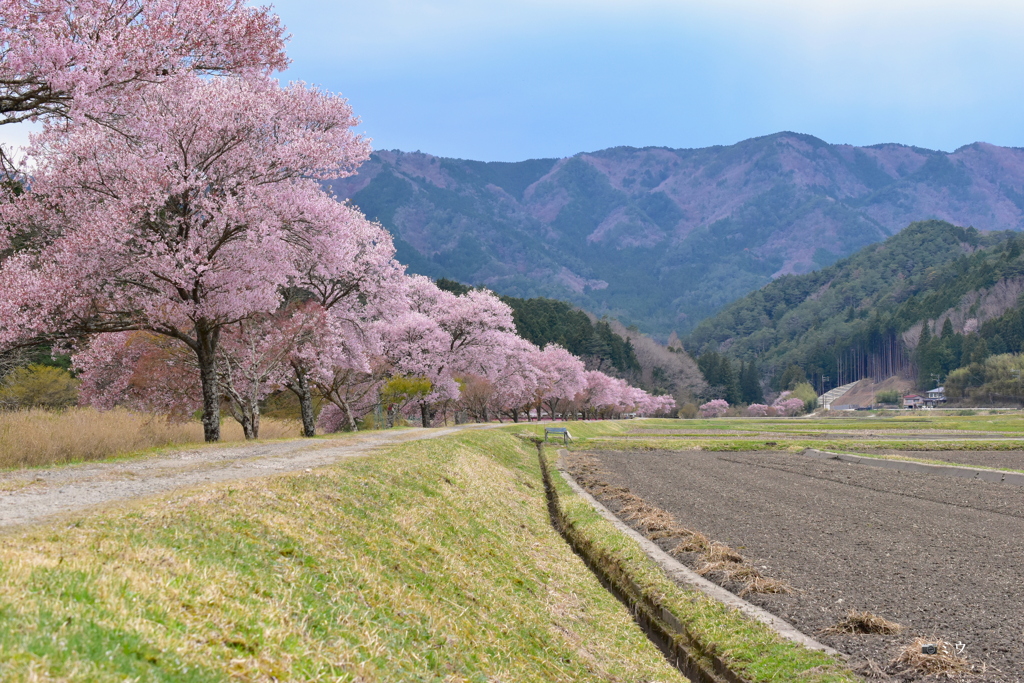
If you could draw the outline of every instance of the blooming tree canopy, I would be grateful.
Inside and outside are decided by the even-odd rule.
[[[557,344],[548,344],[537,356],[535,362],[541,373],[537,394],[538,407],[542,404],[546,404],[551,418],[555,418],[559,402],[570,401],[587,387],[585,366],[581,360]]]
[[[206,73],[264,73],[285,68],[284,29],[270,9],[248,7],[243,0],[0,0],[0,124],[53,115],[70,116],[77,112],[89,116],[102,116],[127,110],[124,93],[171,78],[183,71]]]
[[[723,416],[729,408],[728,402],[722,399],[715,399],[700,406],[700,413],[702,417],[709,418],[715,418]]]
[[[316,246],[327,227],[317,220],[331,201],[314,179],[347,176],[368,156],[368,145],[350,130],[356,121],[344,99],[298,84],[283,88],[268,79],[219,78],[213,81],[186,74],[136,96],[134,112],[116,133],[97,123],[50,122],[29,151],[38,161],[30,191],[0,209],[0,250],[21,231],[31,230],[36,248],[17,253],[0,265],[0,342],[15,335],[57,331],[68,335],[144,328],[180,340],[196,352],[204,395],[204,423],[207,439],[218,440],[220,390],[214,366],[220,328],[254,314],[274,312],[281,303],[282,289],[297,279],[300,256]]]

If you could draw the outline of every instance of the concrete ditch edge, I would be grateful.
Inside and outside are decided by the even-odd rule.
[[[800,644],[810,649],[816,650],[845,659],[846,655],[817,641],[779,617],[750,603],[731,592],[697,574],[671,556],[656,544],[629,526],[580,486],[563,466],[563,455],[567,451],[559,450],[557,468],[562,477],[575,493],[585,500],[604,518],[611,523],[620,531],[638,543],[647,556],[653,561],[675,582],[691,586],[708,596],[766,625],[783,638]]]
[[[819,459],[836,460],[853,464],[861,464],[900,471],[920,473],[946,477],[972,479],[994,483],[1000,483],[1024,487],[1024,474],[990,469],[951,465],[939,465],[903,460],[893,460],[848,454],[835,453],[811,448],[802,451],[803,455]]]
[[[604,554],[566,518],[561,506],[560,497],[552,479],[553,475],[545,456],[543,444],[536,442],[551,524],[610,593],[623,603],[651,642],[660,649],[668,661],[693,683],[749,683],[735,674],[714,652],[692,637],[687,627],[674,614],[657,603],[639,586],[617,560]]]

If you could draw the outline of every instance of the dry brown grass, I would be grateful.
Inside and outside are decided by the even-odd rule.
[[[860,611],[850,610],[844,619],[828,628],[823,632],[837,634],[870,634],[895,635],[902,631],[902,626],[866,611]]]
[[[711,546],[711,541],[703,533],[694,530],[691,534],[683,538],[669,553],[676,555],[689,552],[695,552],[699,553],[708,550]]]
[[[893,665],[904,672],[940,677],[952,678],[969,672],[972,668],[967,660],[956,655],[954,646],[942,639],[934,639],[916,638],[912,643],[904,647],[899,654],[893,661]],[[922,654],[922,646],[928,644],[937,645],[938,654]]]
[[[713,542],[710,546],[702,555],[701,559],[707,563],[743,563],[743,557],[735,550],[724,544]]]
[[[747,581],[746,584],[739,594],[740,598],[752,593],[767,594],[789,594],[793,592],[792,587],[780,580],[772,578],[760,576],[755,576]]]
[[[101,412],[90,408],[76,408],[58,412],[38,409],[13,412],[0,412],[0,468],[32,467],[78,461],[95,460],[161,447],[203,443],[202,424],[195,422],[178,424],[170,423],[162,416],[140,414],[121,409]],[[272,439],[299,436],[298,422],[269,419],[261,421],[260,439]],[[240,441],[244,439],[240,426],[232,420],[225,420],[222,426],[222,441]]]

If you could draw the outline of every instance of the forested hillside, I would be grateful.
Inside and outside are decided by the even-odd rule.
[[[764,375],[777,389],[786,370],[797,365],[821,389],[865,377],[883,378],[897,373],[917,377],[922,387],[932,386],[957,368],[1000,353],[1021,351],[1024,346],[1024,326],[1020,298],[1024,290],[1024,266],[1021,237],[1013,232],[981,233],[939,221],[917,222],[882,244],[870,246],[830,267],[804,275],[785,276],[739,300],[701,324],[683,343],[695,356],[715,351],[748,363],[755,360]]]
[[[569,301],[595,314],[620,320],[666,341],[673,331],[682,335],[736,299],[783,275],[809,273],[896,233],[915,220],[940,219],[982,230],[1019,229],[1024,223],[1024,151],[977,143],[949,153],[891,144],[860,148],[828,144],[807,134],[781,133],[725,146],[702,149],[616,148],[559,159],[485,163],[394,151],[377,151],[355,176],[331,184],[339,198],[349,199],[394,233],[399,259],[415,273],[457,279],[513,297],[546,297]]]

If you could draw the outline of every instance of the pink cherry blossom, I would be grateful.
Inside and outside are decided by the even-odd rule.
[[[703,404],[699,407],[701,416],[707,418],[717,418],[723,416],[729,407],[728,402],[722,399],[715,399]]]
[[[102,117],[110,122],[113,114],[131,111],[125,95],[184,72],[261,74],[285,68],[288,62],[284,54],[284,29],[270,9],[249,7],[241,0],[0,0],[0,34],[4,48],[0,55],[0,124],[43,116]]]
[[[301,256],[323,243],[324,217],[333,218],[335,202],[312,180],[350,174],[369,152],[365,142],[350,132],[355,121],[345,100],[297,84],[284,89],[266,79],[221,78],[209,81],[185,73],[134,97],[133,115],[122,121],[119,133],[95,123],[49,123],[30,151],[38,161],[30,192],[0,208],[1,236],[9,236],[21,226],[31,225],[44,248],[19,253],[0,264],[0,342],[38,333],[75,334],[140,329],[175,337],[196,352],[204,394],[204,423],[208,439],[216,440],[219,432],[219,389],[214,364],[221,329],[255,314],[272,313],[280,306],[282,289],[299,279]]]

